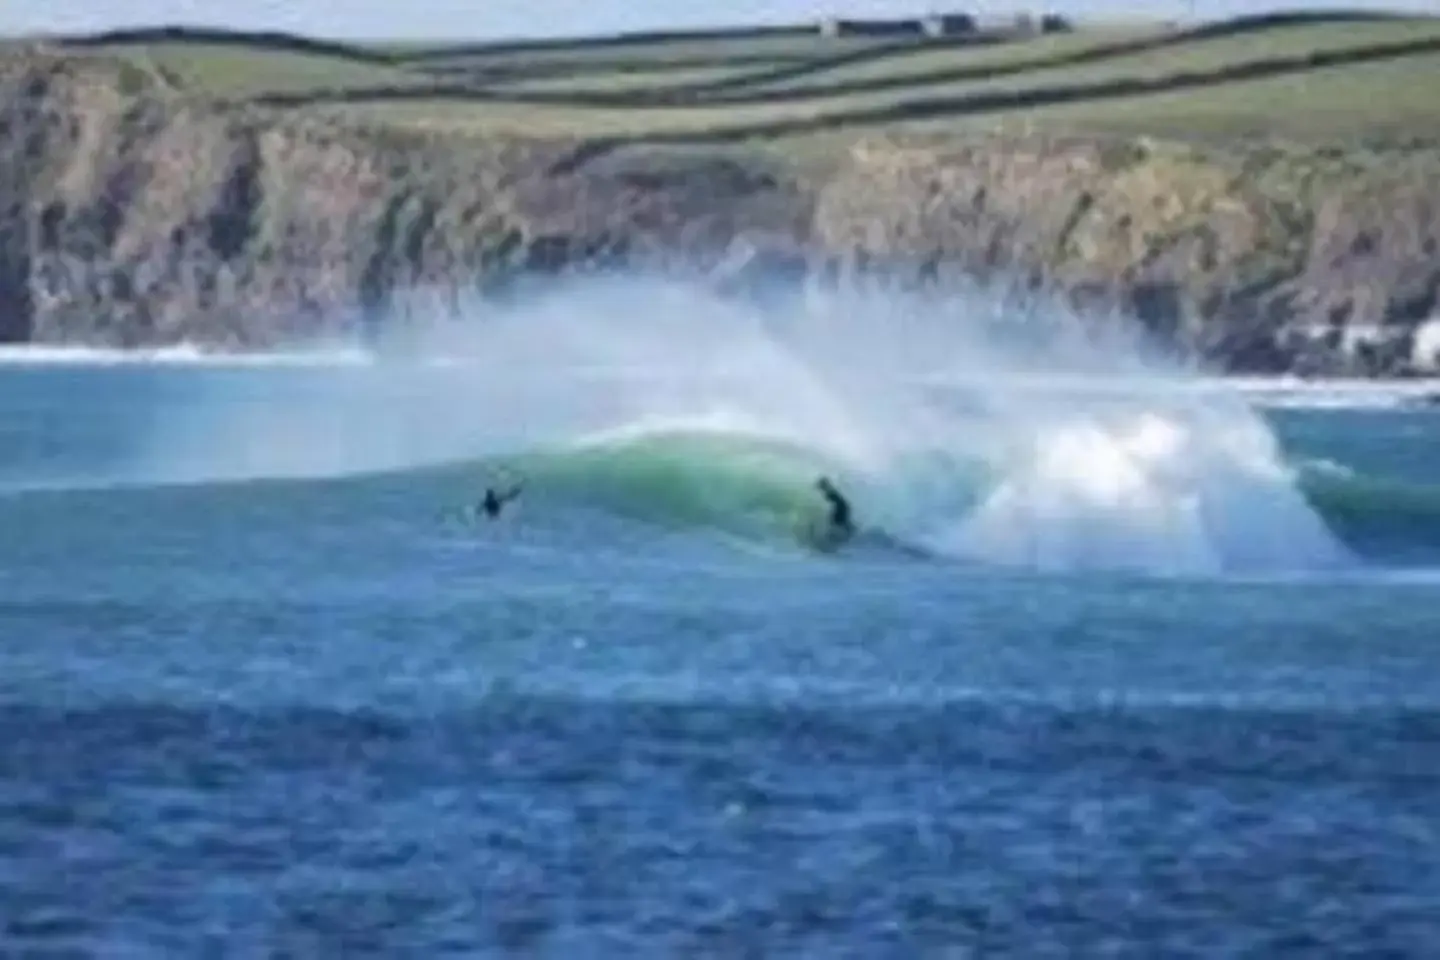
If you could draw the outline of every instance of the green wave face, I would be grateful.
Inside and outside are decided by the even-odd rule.
[[[1307,462],[1297,469],[1298,486],[1306,499],[1335,534],[1351,548],[1362,554],[1388,556],[1398,554],[1440,554],[1440,485],[1408,483],[1355,473]]]
[[[813,485],[820,475],[830,475],[844,486],[847,471],[832,458],[794,443],[742,435],[677,431],[594,441],[566,449],[528,454],[509,460],[512,469],[536,486],[565,499],[637,519],[673,527],[706,527],[745,537],[796,540],[823,547],[825,531],[825,504]]]
[[[828,523],[828,504],[815,485],[820,476],[830,477],[851,501],[858,532],[851,546],[909,555],[928,552],[919,545],[937,517],[961,517],[991,490],[998,476],[982,459],[939,452],[889,456],[883,464],[865,465],[799,442],[744,433],[678,429],[591,440],[567,447],[524,453],[506,460],[504,472],[525,478],[530,486],[560,500],[675,529],[705,529],[748,540],[828,552],[848,541]]]

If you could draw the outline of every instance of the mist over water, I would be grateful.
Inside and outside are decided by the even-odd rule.
[[[943,557],[1053,571],[1113,568],[1182,575],[1309,571],[1346,565],[1349,558],[1302,496],[1265,422],[1238,397],[1185,389],[1199,375],[1155,354],[1126,327],[1078,318],[1040,300],[1023,303],[979,292],[946,301],[877,290],[822,291],[762,309],[673,282],[614,276],[556,286],[504,306],[479,302],[454,321],[422,325],[403,351],[375,352],[368,364],[295,371],[252,389],[252,403],[199,395],[159,412],[132,465],[131,476],[159,483],[332,477],[546,454],[558,457],[643,442],[635,457],[688,455],[701,458],[671,479],[693,493],[744,459],[755,483],[788,484],[798,498],[818,474],[834,474],[853,499],[862,522]],[[752,444],[783,444],[790,451],[783,468],[756,464]],[[695,437],[725,442],[697,453]]]

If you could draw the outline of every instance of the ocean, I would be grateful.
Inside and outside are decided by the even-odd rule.
[[[957,381],[897,387],[777,369],[775,354],[751,353],[726,376],[648,369],[635,349],[617,366],[540,377],[504,350],[485,361],[240,361],[19,350],[0,356],[0,949],[8,956],[942,957],[1433,956],[1440,928],[1440,412],[1405,405],[1405,390],[1179,377]],[[851,496],[862,533],[835,551],[821,550],[823,473]],[[524,495],[494,523],[469,512],[487,484],[524,481]]]

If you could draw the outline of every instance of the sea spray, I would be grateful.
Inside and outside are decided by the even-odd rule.
[[[1300,495],[1264,422],[1239,397],[1189,390],[1197,375],[1158,357],[1120,327],[1095,325],[1037,298],[1023,303],[979,293],[946,299],[857,289],[820,292],[786,306],[761,310],[673,282],[634,276],[560,283],[512,305],[476,304],[467,318],[410,338],[405,354],[358,368],[278,373],[265,395],[203,397],[166,413],[141,450],[144,464],[156,474],[202,479],[329,477],[467,462],[549,456],[550,477],[567,476],[567,496],[586,497],[586,473],[554,468],[555,461],[607,444],[619,455],[656,460],[671,439],[705,434],[729,438],[727,447],[687,448],[691,463],[630,501],[711,506],[685,515],[719,525],[724,506],[774,498],[713,495],[717,483],[788,484],[797,503],[820,473],[832,473],[853,498],[861,522],[944,556],[1048,570],[1128,568],[1151,573],[1220,574],[1241,570],[1307,570],[1346,562],[1346,555]],[[737,469],[744,444],[764,442],[803,451],[782,464],[753,458]],[[631,466],[607,477],[613,494],[617,477],[661,474]]]
[[[1210,406],[1177,407],[1163,398],[1135,397],[1133,410],[1073,413],[1031,417],[1025,431],[1030,440],[1024,452],[1007,462],[995,487],[975,509],[929,539],[937,550],[973,558],[1050,570],[1104,568],[1187,575],[1322,568],[1345,564],[1345,554],[1293,485],[1265,431],[1246,415],[1220,415]]]

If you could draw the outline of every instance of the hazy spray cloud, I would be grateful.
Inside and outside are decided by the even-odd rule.
[[[118,471],[90,482],[129,485],[333,480],[440,471],[470,476],[474,487],[496,472],[533,479],[532,492],[580,505],[692,520],[747,535],[766,517],[771,536],[791,537],[789,505],[812,502],[815,476],[835,476],[873,528],[932,555],[1042,569],[1122,567],[1181,574],[1330,569],[1346,560],[1302,495],[1269,427],[1241,398],[1201,387],[1193,373],[1154,354],[1130,324],[1108,327],[1041,298],[1020,302],[979,289],[940,299],[867,287],[826,290],[763,311],[659,278],[619,276],[555,285],[503,307],[476,302],[465,309],[470,319],[419,337],[400,354],[330,368],[277,370],[267,377],[194,377],[185,403],[161,407]],[[1025,327],[1048,336],[1010,336]]]

